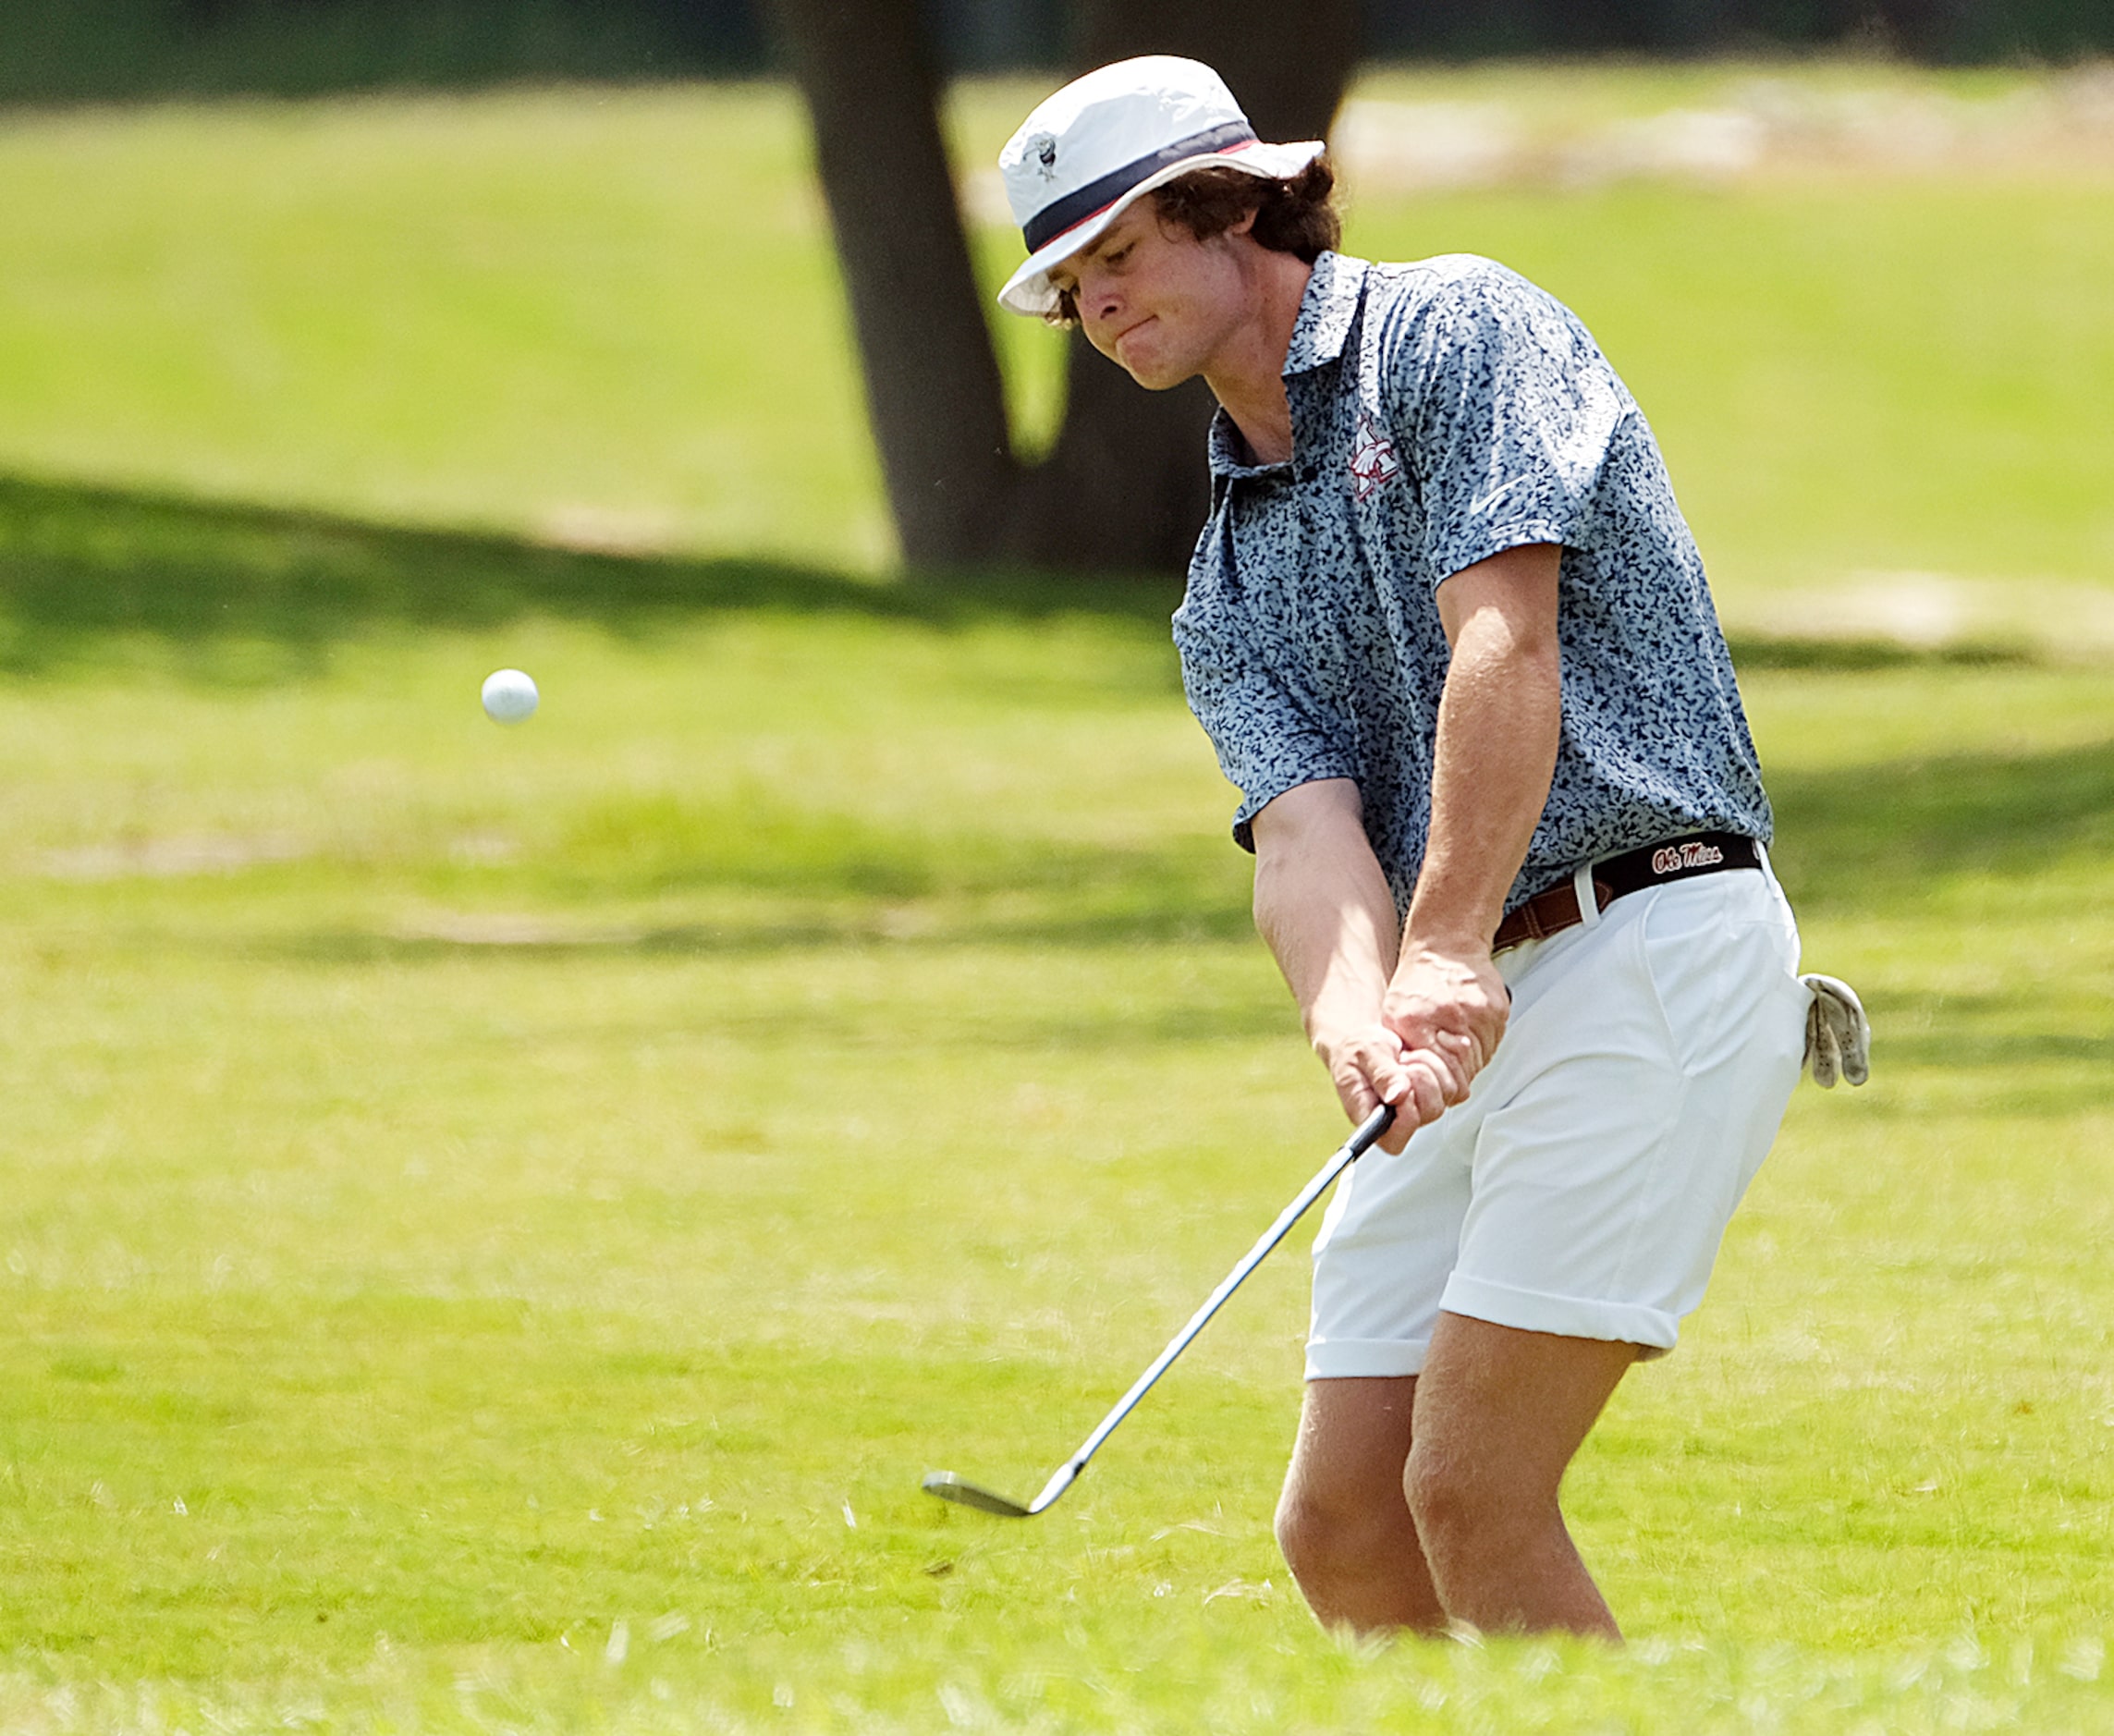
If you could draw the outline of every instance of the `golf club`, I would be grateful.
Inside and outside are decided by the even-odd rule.
[[[1067,1461],[1056,1471],[1033,1502],[1024,1505],[968,1482],[950,1472],[934,1472],[923,1477],[922,1488],[937,1498],[1009,1519],[1034,1517],[1054,1505],[1081,1475],[1097,1450],[1228,1299],[1270,1253],[1319,1196],[1391,1126],[1395,1111],[1383,1104],[1352,1133],[1277,1218],[1167,1347],[1144,1371]]]

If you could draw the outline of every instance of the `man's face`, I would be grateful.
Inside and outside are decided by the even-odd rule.
[[[1201,242],[1179,226],[1163,224],[1151,194],[1137,201],[1089,248],[1050,269],[1053,286],[1071,292],[1087,340],[1151,390],[1167,389],[1201,373],[1205,374],[1250,314],[1253,287],[1240,252],[1253,214],[1224,234]]]

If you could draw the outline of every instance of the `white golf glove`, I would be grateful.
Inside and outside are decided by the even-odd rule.
[[[1858,1087],[1869,1078],[1870,1024],[1857,994],[1843,981],[1821,974],[1808,973],[1799,979],[1814,996],[1807,1018],[1804,1061],[1816,1085],[1832,1089],[1839,1077]]]

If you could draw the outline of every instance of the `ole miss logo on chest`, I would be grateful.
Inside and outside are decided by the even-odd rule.
[[[1369,415],[1361,415],[1349,460],[1349,470],[1353,482],[1357,500],[1362,501],[1397,476],[1402,467],[1393,443],[1380,433]]]

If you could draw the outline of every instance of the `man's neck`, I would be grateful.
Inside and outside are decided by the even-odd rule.
[[[1289,461],[1293,452],[1293,435],[1283,371],[1313,267],[1296,255],[1254,248],[1254,293],[1252,314],[1205,371],[1205,380],[1240,434],[1257,463],[1273,464]]]

